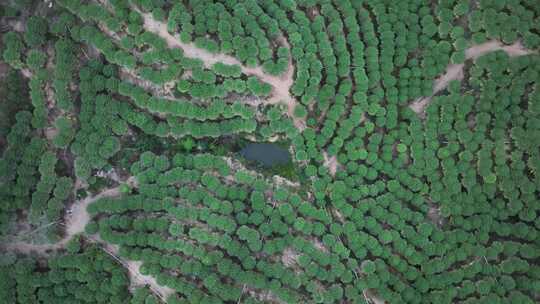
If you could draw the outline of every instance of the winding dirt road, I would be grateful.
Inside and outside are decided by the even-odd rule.
[[[464,64],[449,64],[445,73],[435,80],[433,89],[433,93],[431,96],[421,97],[412,102],[409,106],[414,112],[422,116],[424,115],[425,108],[428,106],[434,96],[439,92],[445,89],[452,80],[462,80],[464,76]],[[511,57],[521,56],[533,53],[534,51],[526,49],[522,44],[520,40],[511,45],[505,45],[499,41],[495,40],[492,40],[487,42],[470,47],[465,52],[466,60],[474,60],[488,53],[499,50],[503,50],[505,52]]]

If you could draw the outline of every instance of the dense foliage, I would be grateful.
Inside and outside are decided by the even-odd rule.
[[[370,303],[376,298],[391,303],[537,303],[540,292],[540,4],[533,0],[434,0],[280,0],[270,1],[58,0],[52,6],[32,0],[2,2],[0,88],[0,239],[0,298],[10,303],[160,303],[167,295],[166,303]],[[248,141],[286,143],[293,160],[293,175],[275,168],[263,172],[239,157],[238,146]],[[29,258],[27,249],[45,248],[39,258]],[[82,237],[73,232],[77,224],[87,223]]]

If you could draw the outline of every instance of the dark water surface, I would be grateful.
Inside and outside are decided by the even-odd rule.
[[[290,162],[291,157],[287,149],[272,143],[251,143],[244,147],[240,152],[241,155],[248,160],[252,161],[256,161],[260,163],[266,167],[270,167],[276,165],[281,165]]]

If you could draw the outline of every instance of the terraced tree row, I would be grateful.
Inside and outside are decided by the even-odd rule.
[[[243,296],[243,290],[258,291],[259,296],[269,290],[269,297],[288,302],[311,301],[315,298],[341,299],[343,288],[331,283],[337,280],[351,283],[354,270],[346,270],[345,261],[355,265],[353,260],[347,259],[348,251],[339,240],[328,233],[326,224],[330,224],[331,216],[323,209],[315,208],[294,190],[281,185],[273,185],[245,170],[232,170],[225,160],[208,155],[175,155],[171,161],[166,157],[145,153],[131,169],[138,182],[137,193],[119,199],[103,199],[91,205],[89,211],[97,216],[97,222],[86,227],[88,233],[98,233],[104,240],[121,245],[120,253],[130,259],[143,261],[143,271],[156,277],[160,284],[169,286],[191,301],[201,297],[205,301],[233,301]],[[293,250],[294,266],[281,262],[289,258]],[[351,291],[358,299],[360,292],[350,284]],[[323,243],[313,237],[326,235]],[[315,277],[319,270],[325,272]],[[331,270],[324,269],[332,264]]]

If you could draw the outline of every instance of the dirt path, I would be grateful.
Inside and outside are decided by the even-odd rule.
[[[476,59],[481,56],[487,53],[498,50],[502,50],[506,52],[510,57],[521,56],[533,53],[535,51],[527,49],[522,45],[521,41],[517,41],[511,45],[505,45],[499,41],[495,40],[492,40],[487,42],[468,48],[465,53],[467,59]]]
[[[76,235],[83,232],[85,227],[91,219],[87,211],[87,207],[92,203],[104,197],[114,197],[120,195],[119,186],[117,187],[108,189],[94,196],[85,198],[85,199],[75,202],[71,210],[71,214],[66,218],[65,230],[66,234],[62,239],[55,243],[51,244],[31,244],[24,242],[17,242],[9,244],[5,244],[3,247],[8,250],[12,250],[27,254],[32,252],[45,253],[48,251],[57,250],[62,248]]]
[[[174,289],[158,284],[155,278],[149,275],[143,275],[140,270],[143,263],[140,261],[127,260],[119,256],[119,245],[111,244],[102,240],[98,235],[97,235],[87,237],[91,240],[102,245],[102,249],[114,259],[128,270],[128,273],[132,288],[144,286],[149,286],[150,290],[153,291],[165,304],[168,297],[176,292]]]
[[[148,31],[158,35],[166,41],[167,45],[171,48],[182,48],[185,57],[193,58],[197,58],[203,61],[205,67],[209,68],[214,64],[219,62],[230,65],[240,65],[242,73],[259,78],[260,80],[269,84],[273,87],[271,95],[265,102],[271,104],[282,103],[286,105],[288,114],[293,120],[296,127],[302,131],[305,127],[305,122],[301,119],[295,118],[293,114],[296,105],[296,101],[291,95],[289,91],[294,81],[294,66],[290,57],[287,72],[280,76],[276,76],[270,75],[264,72],[261,66],[253,67],[244,66],[239,60],[229,55],[219,53],[215,54],[203,49],[196,47],[194,43],[183,43],[180,38],[169,33],[167,29],[167,25],[154,19],[149,13],[144,13],[140,12],[144,22],[144,28]],[[290,48],[290,46],[284,37],[280,37],[279,42],[285,47]]]
[[[85,227],[90,221],[90,216],[87,211],[87,207],[92,203],[102,198],[109,197],[115,197],[120,196],[120,186],[116,186],[118,187],[108,189],[102,192],[95,196],[84,199],[74,204],[71,210],[72,214],[67,220],[66,225],[66,237],[64,238],[71,239],[75,235],[83,232]]]
[[[65,230],[66,234],[64,238],[53,244],[31,244],[23,242],[19,242],[8,244],[2,246],[5,250],[12,251],[17,251],[26,254],[34,252],[41,254],[45,254],[50,251],[62,249],[74,236],[83,232],[85,227],[90,222],[90,216],[87,211],[87,207],[94,202],[102,198],[120,196],[120,186],[107,189],[94,196],[88,197],[82,200],[75,202],[71,210],[71,215],[66,219]],[[122,258],[118,255],[119,249],[119,245],[114,245],[104,241],[98,236],[87,236],[88,240],[101,244],[104,251],[110,255],[128,270],[131,282],[133,286],[150,286],[150,289],[165,302],[167,297],[176,292],[168,287],[159,285],[154,277],[147,275],[143,275],[140,271],[142,261],[133,261]],[[134,177],[127,180],[127,184],[136,184]]]
[[[414,112],[422,116],[424,115],[424,111],[431,101],[434,95],[445,89],[452,80],[462,80],[464,77],[464,64],[448,64],[445,74],[436,79],[434,83],[433,94],[430,96],[418,98],[412,103],[409,106]],[[470,47],[465,52],[466,60],[474,60],[488,53],[499,50],[503,50],[511,57],[521,56],[533,53],[534,51],[526,49],[522,44],[520,40],[511,45],[505,45],[495,39],[487,42]]]

